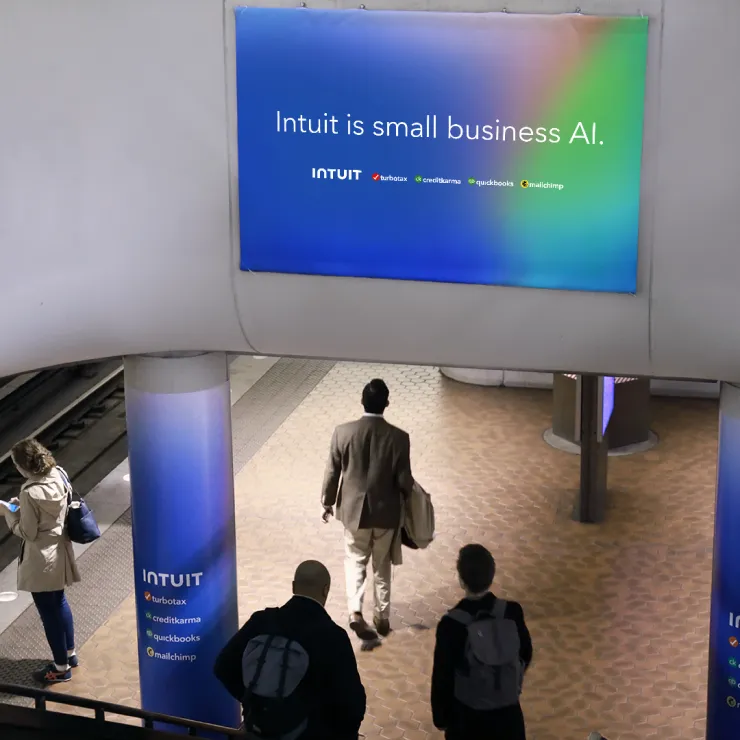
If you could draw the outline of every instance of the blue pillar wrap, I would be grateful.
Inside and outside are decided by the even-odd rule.
[[[239,707],[213,675],[213,665],[219,652],[238,629],[230,393],[226,355],[203,354],[189,357],[139,357],[126,359],[126,404],[129,452],[141,704],[144,710],[237,728],[240,721]]]
[[[707,729],[706,740],[737,740],[740,736],[740,387],[723,383],[720,406],[720,427],[717,472],[717,485],[711,605],[708,691]]]

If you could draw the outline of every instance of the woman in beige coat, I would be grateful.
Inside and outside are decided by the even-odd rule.
[[[11,453],[14,464],[26,481],[21,487],[19,497],[0,507],[11,532],[22,540],[21,551],[18,567],[18,590],[31,593],[40,616],[53,657],[53,662],[43,669],[34,673],[34,679],[44,684],[64,682],[71,680],[71,669],[79,664],[75,651],[73,617],[63,589],[80,580],[72,545],[65,527],[70,489],[65,474],[58,468],[52,454],[36,440],[24,440],[15,445]]]

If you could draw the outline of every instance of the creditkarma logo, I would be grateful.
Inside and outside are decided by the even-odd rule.
[[[198,617],[180,618],[181,617],[167,616],[163,617],[156,615],[149,611],[148,610],[145,614],[146,619],[150,620],[156,623],[171,625],[177,625],[200,624],[202,620]]]
[[[320,168],[313,167],[312,170],[312,179],[319,179],[342,180],[352,180],[356,181],[360,179],[363,170],[354,169]]]

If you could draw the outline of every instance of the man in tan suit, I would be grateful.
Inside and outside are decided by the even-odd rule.
[[[337,507],[337,518],[345,527],[345,565],[347,594],[351,629],[363,640],[374,640],[378,635],[386,636],[390,633],[391,547],[401,521],[402,501],[411,494],[413,483],[410,462],[410,441],[409,434],[385,421],[383,414],[389,403],[389,389],[383,380],[374,379],[363,389],[362,402],[365,413],[360,419],[340,425],[334,431],[322,492],[323,520],[327,523]],[[369,627],[362,614],[368,563],[371,557],[374,577],[375,614],[374,623],[377,633]]]

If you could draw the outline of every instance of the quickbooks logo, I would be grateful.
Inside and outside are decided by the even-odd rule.
[[[158,642],[175,643],[179,643],[177,644],[199,642],[201,638],[197,635],[192,634],[187,636],[171,635],[162,635],[155,633],[151,630],[147,630],[146,635],[151,639]]]

